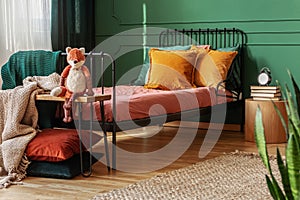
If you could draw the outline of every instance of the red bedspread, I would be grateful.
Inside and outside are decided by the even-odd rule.
[[[116,120],[117,122],[121,121],[139,119],[166,114],[175,113],[182,111],[189,110],[201,107],[213,106],[219,103],[225,103],[227,98],[221,97],[216,98],[215,89],[213,88],[205,87],[201,87],[189,89],[167,91],[152,89],[146,89],[142,86],[128,86],[123,85],[119,86],[116,86]],[[112,100],[104,102],[106,121],[111,122],[113,118],[112,113]],[[83,120],[86,120],[90,118],[89,107],[90,103],[83,106]],[[93,117],[97,116],[97,120],[101,120],[100,109],[100,105],[98,101],[93,105],[97,113]],[[105,88],[104,94],[112,94],[112,88]],[[101,93],[101,88],[94,88],[94,93]]]

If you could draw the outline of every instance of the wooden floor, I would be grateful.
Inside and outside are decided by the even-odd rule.
[[[236,130],[236,127],[229,126],[224,127],[232,130],[223,130],[220,137],[211,152],[204,158],[199,158],[198,153],[208,130],[189,128],[193,126],[187,123],[186,128],[180,129],[188,136],[196,131],[196,135],[192,143],[182,156],[170,165],[152,172],[142,173],[131,173],[119,171],[108,171],[105,165],[99,162],[93,165],[93,172],[91,176],[87,178],[78,176],[70,180],[30,177],[25,178],[22,185],[14,186],[1,190],[0,195],[0,200],[17,199],[91,199],[97,194],[105,192],[113,189],[120,188],[132,183],[149,178],[159,173],[169,171],[188,166],[195,163],[221,155],[225,152],[231,152],[237,150],[251,152],[258,152],[254,143],[244,141],[244,134]],[[170,143],[177,136],[178,128],[171,123],[163,127],[155,127],[143,128],[131,131],[127,133],[119,133],[117,141],[119,147],[131,152],[143,153],[152,152],[161,148]],[[274,154],[277,146],[283,151],[285,144],[272,144],[267,146],[270,153]],[[128,158],[126,162],[132,162],[139,166],[145,166],[145,163],[136,163],[133,158]],[[211,130],[211,134],[218,134],[219,130]],[[100,149],[101,144],[98,145]]]

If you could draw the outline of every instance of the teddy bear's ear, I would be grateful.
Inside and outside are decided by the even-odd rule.
[[[79,49],[82,53],[83,54],[85,54],[85,47],[84,49],[83,47]]]
[[[71,47],[67,47],[66,50],[67,55],[68,54],[72,48]]]

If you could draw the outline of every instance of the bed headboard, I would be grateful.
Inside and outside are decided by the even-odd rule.
[[[231,92],[234,96],[228,96],[237,99],[242,99],[243,79],[243,64],[244,66],[243,57],[243,51],[246,41],[246,35],[242,30],[233,28],[227,29],[228,28],[220,29],[184,29],[180,30],[174,29],[168,29],[160,33],[159,40],[159,44],[161,47],[181,45],[197,44],[204,45],[210,45],[211,49],[227,48],[239,46],[239,53],[233,62],[230,68],[228,73],[227,78],[224,82],[225,82],[225,88]],[[217,92],[224,84],[220,83],[218,84]],[[221,95],[218,92],[217,95]]]

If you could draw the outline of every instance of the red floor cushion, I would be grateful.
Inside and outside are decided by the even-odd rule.
[[[42,132],[37,133],[36,137],[27,145],[26,152],[27,157],[31,160],[40,161],[44,161],[57,162],[66,160],[70,158],[74,155],[80,153],[79,141],[79,137],[76,129],[52,129],[43,129]],[[87,149],[89,146],[89,131],[82,131],[82,144],[87,146]],[[96,143],[103,138],[99,135],[92,132],[93,136],[92,145]]]

